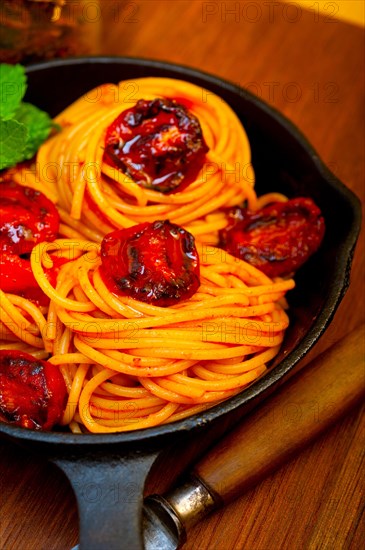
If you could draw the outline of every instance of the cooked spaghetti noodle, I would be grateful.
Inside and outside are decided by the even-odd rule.
[[[46,333],[47,329],[47,321],[41,309],[31,301],[17,295],[4,292],[0,289],[0,349],[5,350],[15,350],[24,351],[39,359],[44,359],[48,358],[50,349]]]
[[[255,268],[213,247],[200,246],[201,284],[197,292],[189,299],[168,308],[158,307],[126,297],[111,294],[100,275],[100,257],[96,246],[89,242],[64,239],[49,243],[41,243],[33,249],[31,260],[34,274],[39,285],[51,300],[48,320],[47,341],[53,346],[50,362],[60,366],[69,390],[69,399],[62,423],[71,425],[71,429],[79,431],[81,426],[94,433],[115,432],[144,428],[183,418],[235,394],[265,372],[267,364],[277,353],[289,320],[281,304],[284,293],[295,285],[292,279],[273,281]],[[48,281],[44,271],[52,261],[48,253],[54,251],[65,256],[72,254],[74,258],[61,268],[55,290]]]

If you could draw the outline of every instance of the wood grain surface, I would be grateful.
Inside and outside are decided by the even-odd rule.
[[[130,2],[103,1],[100,19],[95,24],[100,25],[102,35],[100,45],[94,44],[94,53],[146,57],[184,64],[213,73],[246,87],[277,108],[300,128],[332,171],[364,201],[364,37],[362,29],[318,13],[305,11],[295,3],[263,2],[224,2],[135,0]],[[364,411],[360,408],[354,410],[291,462],[234,502],[190,531],[184,550],[268,550],[361,549],[365,538],[363,513],[364,491]],[[67,550],[77,543],[78,523],[76,502],[67,480],[56,467],[5,441],[0,441],[1,503],[0,530],[0,549],[5,550]],[[330,327],[315,348],[305,359],[305,364],[364,320],[364,240],[362,234],[355,254],[350,287]],[[145,491],[160,491],[180,471],[181,464],[174,453],[164,456],[162,468],[156,467]]]

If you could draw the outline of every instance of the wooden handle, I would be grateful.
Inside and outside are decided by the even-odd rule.
[[[204,483],[227,503],[240,495],[246,490],[285,462],[296,452],[337,420],[359,400],[365,389],[364,356],[364,325],[361,326],[331,348],[320,355],[307,367],[289,382],[273,397],[269,399],[223,440],[195,467],[194,472]]]

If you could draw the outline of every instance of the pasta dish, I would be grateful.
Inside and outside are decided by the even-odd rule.
[[[135,430],[182,419],[233,396],[265,373],[271,360],[277,355],[289,322],[285,294],[295,287],[294,273],[319,247],[325,230],[321,211],[309,197],[288,198],[276,192],[257,197],[248,137],[237,115],[220,97],[189,82],[156,77],[103,85],[83,95],[54,119],[59,127],[39,149],[33,161],[19,164],[1,174],[1,211],[0,400],[0,420],[33,429],[50,429],[61,425],[74,432],[108,433]]]

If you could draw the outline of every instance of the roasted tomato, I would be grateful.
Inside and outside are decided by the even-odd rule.
[[[253,265],[271,277],[287,275],[296,270],[317,250],[321,243],[325,229],[325,224],[321,212],[314,202],[308,198],[297,198],[284,202],[273,203],[254,213],[236,206],[228,212],[229,221],[228,226],[220,232],[220,246],[233,255],[244,260]]]
[[[51,241],[55,239],[59,228],[59,215],[53,203],[43,194],[31,188],[19,185],[13,182],[1,183],[0,190],[0,249],[5,252],[21,255],[30,253],[36,243],[44,241]]]
[[[28,259],[24,259],[14,254],[9,254],[1,252],[0,255],[0,267],[1,287],[4,292],[7,292],[16,294],[27,289],[39,288],[32,272],[30,262]]]
[[[35,302],[42,306],[46,306],[49,302],[49,298],[45,295],[39,286],[32,272],[30,261],[28,258],[22,258],[14,254],[0,252],[0,269],[1,289],[5,292],[19,295]],[[55,257],[51,255],[54,265],[52,269],[45,269],[45,273],[50,283],[55,287],[57,280],[57,276],[60,268],[67,260],[63,258]]]
[[[56,238],[59,227],[59,215],[53,203],[41,193],[30,188],[19,185],[11,181],[5,181],[0,184],[0,271],[1,287],[3,291],[18,294],[45,304],[48,300],[39,287],[31,270],[29,255],[35,244],[46,240],[51,241]]]
[[[2,350],[0,354],[0,420],[23,427],[36,430],[49,430],[60,421],[67,401],[67,392],[65,382],[57,366],[46,361],[38,360],[25,352]]]
[[[135,106],[122,112],[108,128],[105,141],[105,155],[107,160],[121,170],[142,187],[153,189],[165,193],[178,190],[194,180],[203,165],[208,148],[204,140],[200,124],[197,118],[188,111],[186,107],[171,99],[163,99],[159,98],[151,101],[139,100]]]
[[[168,306],[192,296],[200,286],[199,273],[199,260],[193,236],[182,228],[166,220],[150,223],[146,222],[130,228],[115,231],[105,236],[101,244],[102,274],[105,281],[111,291],[120,294],[124,294],[145,302],[160,306]]]

